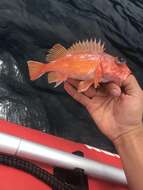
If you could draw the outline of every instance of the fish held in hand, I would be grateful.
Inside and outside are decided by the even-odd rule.
[[[32,81],[37,79],[46,73],[48,73],[48,82],[51,83],[55,82],[56,83],[55,87],[59,86],[63,82],[70,78],[80,80],[78,88],[78,92],[85,92],[92,84],[96,88],[101,83],[113,82],[120,86],[121,86],[122,82],[126,79],[131,72],[127,65],[125,60],[122,57],[121,59],[113,56],[105,52],[104,45],[105,44],[101,44],[101,41],[97,42],[96,40],[88,40],[80,42],[80,41],[73,44],[70,48],[66,49],[62,45],[58,44],[54,45],[49,51],[47,58],[48,63],[43,63],[32,60],[28,61],[29,74]]]

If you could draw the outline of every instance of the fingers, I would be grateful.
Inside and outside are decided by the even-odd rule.
[[[106,92],[110,95],[113,96],[120,96],[121,94],[121,88],[117,85],[114,83],[109,83],[105,85]]]
[[[109,95],[116,96],[120,96],[121,92],[121,90],[119,86],[113,83],[109,83],[107,84],[103,84],[96,89],[92,86],[86,91],[84,93],[87,97],[92,98],[96,96],[105,96]],[[68,79],[68,81],[70,84],[76,88],[78,88],[79,81],[71,79]]]
[[[128,76],[127,79],[123,81],[122,86],[124,87],[125,91],[125,93],[129,95],[133,95],[137,93],[136,92],[140,91],[141,89],[135,77],[131,74],[131,75]]]
[[[90,98],[94,97],[96,94],[96,90],[92,85],[88,90],[83,93]]]
[[[78,93],[76,89],[70,84],[67,82],[64,83],[64,88],[69,95],[71,96],[77,101],[86,107],[90,102],[90,99],[82,94],[83,93]]]

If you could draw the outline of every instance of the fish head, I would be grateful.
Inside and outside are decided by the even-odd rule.
[[[107,54],[103,57],[102,62],[102,67],[103,73],[102,82],[113,82],[120,86],[121,86],[122,82],[126,79],[131,72],[131,71],[128,66],[125,59],[117,57],[112,56],[112,55]]]

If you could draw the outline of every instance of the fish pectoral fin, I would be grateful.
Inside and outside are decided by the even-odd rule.
[[[55,87],[59,86],[61,83],[67,79],[67,76],[65,74],[57,72],[51,72],[49,73],[48,74],[48,83],[51,83],[56,82],[56,83]]]
[[[99,82],[100,81],[96,80],[94,82],[94,88],[97,88],[99,86]]]
[[[103,72],[101,67],[100,66],[98,67],[97,68],[95,72],[94,84],[94,88],[96,88],[100,85],[99,84],[102,80],[103,73],[102,75]]]
[[[82,81],[79,83],[78,88],[78,92],[83,92],[87,90],[88,90],[89,87],[94,83],[94,79],[89,79],[91,80]]]

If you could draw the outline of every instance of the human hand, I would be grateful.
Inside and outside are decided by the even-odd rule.
[[[113,83],[105,84],[96,89],[94,87],[90,87],[86,92],[82,93],[78,93],[77,91],[77,87],[79,82],[76,80],[70,79],[64,84],[64,88],[68,94],[72,96],[75,100],[82,104],[88,111],[100,130],[112,141],[114,142],[115,139],[130,131],[142,126],[143,103],[143,93],[137,81],[133,75],[129,75],[127,79],[123,81],[122,88],[125,90],[123,91],[122,92],[120,87]]]

